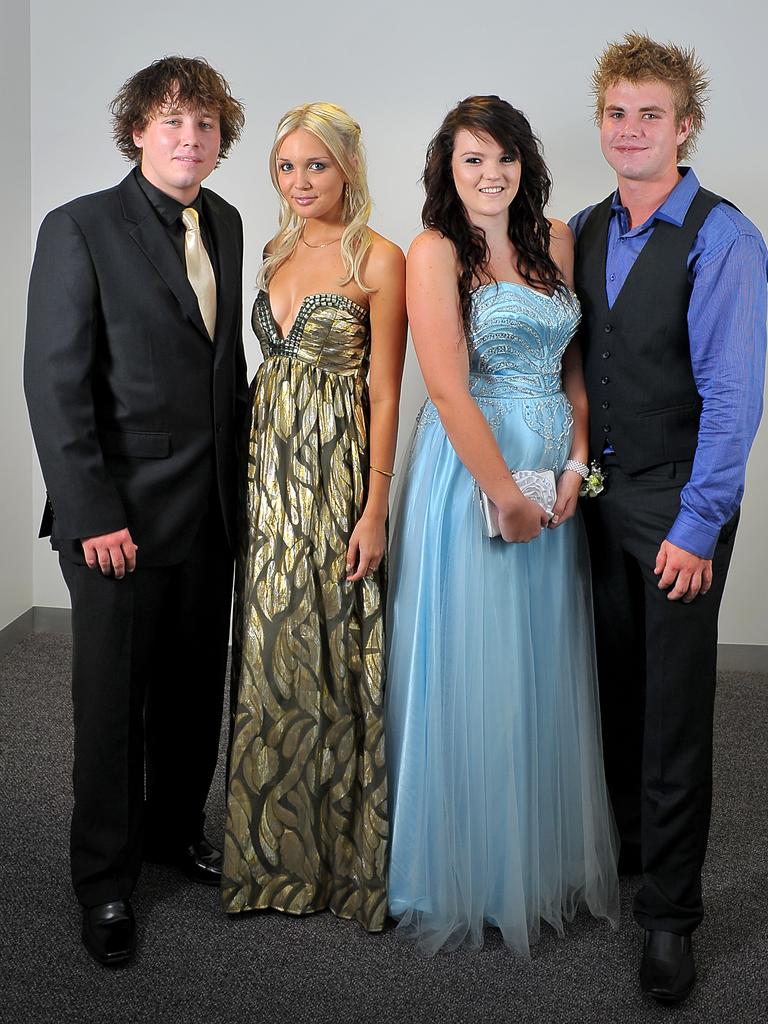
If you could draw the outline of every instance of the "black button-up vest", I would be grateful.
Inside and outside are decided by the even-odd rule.
[[[586,385],[590,408],[590,456],[599,459],[607,442],[613,443],[620,466],[631,474],[661,463],[694,459],[702,403],[693,378],[687,322],[691,286],[688,280],[687,258],[697,234],[710,210],[722,200],[719,196],[700,188],[693,200],[681,228],[665,221],[657,221],[612,307],[608,307],[605,278],[608,231],[613,194],[593,209],[580,232],[576,250],[575,282],[583,316],[581,334]]]

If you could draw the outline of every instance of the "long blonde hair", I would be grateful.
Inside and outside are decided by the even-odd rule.
[[[272,242],[272,252],[266,256],[258,277],[258,285],[265,289],[277,270],[293,253],[303,233],[305,220],[294,212],[279,190],[277,156],[280,145],[287,136],[299,129],[305,129],[323,142],[338,165],[345,180],[343,199],[342,220],[345,226],[341,241],[341,254],[345,275],[339,284],[345,285],[353,280],[365,292],[371,292],[361,278],[361,264],[372,243],[371,231],[368,226],[372,205],[367,183],[366,166],[360,127],[341,107],[330,103],[310,103],[291,109],[280,119],[269,158],[271,178],[280,198],[279,228]]]

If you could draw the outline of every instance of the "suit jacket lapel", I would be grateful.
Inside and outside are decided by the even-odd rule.
[[[210,340],[201,315],[197,298],[188,280],[183,266],[176,253],[164,227],[131,172],[120,184],[119,189],[125,219],[133,225],[128,229],[131,236],[179,302],[186,315],[210,345]]]

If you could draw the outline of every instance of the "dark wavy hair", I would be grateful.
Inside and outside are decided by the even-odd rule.
[[[205,59],[170,56],[157,60],[128,79],[110,105],[114,139],[118,149],[125,157],[135,163],[140,163],[142,151],[133,141],[133,130],[142,131],[153,117],[169,104],[177,104],[182,108],[192,110],[205,110],[220,117],[221,146],[217,165],[227,157],[232,146],[239,140],[245,121],[243,104],[232,97],[228,83]]]
[[[457,192],[452,173],[452,157],[455,136],[462,129],[494,139],[508,155],[521,162],[521,177],[518,191],[509,209],[508,235],[517,252],[517,269],[524,280],[533,287],[544,287],[549,295],[566,285],[549,253],[550,225],[543,213],[551,192],[551,179],[540,149],[540,144],[524,114],[496,95],[467,97],[448,113],[428,148],[423,179],[426,195],[422,215],[423,227],[436,229],[454,244],[460,267],[458,282],[462,319],[466,334],[470,331],[472,286],[479,280],[484,283],[496,281],[488,269],[490,255],[484,231],[472,224]]]

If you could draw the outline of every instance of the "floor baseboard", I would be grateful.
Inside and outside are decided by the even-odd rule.
[[[768,673],[768,645],[718,644],[718,661],[717,666],[719,671],[734,671]]]
[[[33,606],[23,613],[10,623],[0,630],[0,657],[4,656],[9,651],[18,643],[30,635],[37,633],[54,633],[71,634],[71,610],[64,608]]]
[[[71,610],[64,608],[34,606],[23,613],[0,631],[0,658],[4,655],[15,645],[29,635],[36,633],[52,633],[71,634]],[[758,672],[768,673],[768,645],[718,644],[718,670],[725,671]]]
[[[0,632],[0,657],[4,656],[14,646],[34,631],[34,609],[30,608],[4,627]]]
[[[34,614],[32,633],[56,633],[71,634],[71,610],[67,608],[62,608],[38,606],[34,606],[32,610]]]

